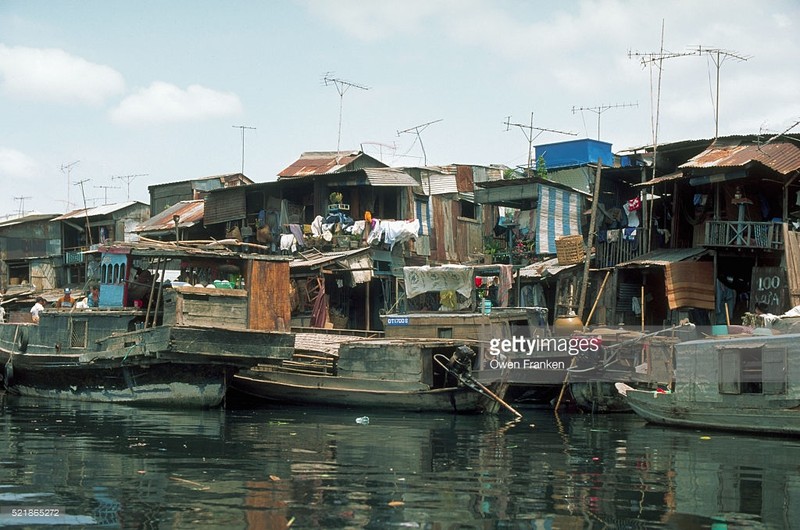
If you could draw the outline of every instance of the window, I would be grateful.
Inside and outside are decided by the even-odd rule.
[[[478,208],[474,203],[464,200],[459,200],[460,208],[460,216],[471,219],[477,219],[477,212]]]
[[[723,394],[784,394],[786,390],[786,364],[787,352],[785,347],[757,347],[726,350],[721,351],[719,358],[719,392]]]

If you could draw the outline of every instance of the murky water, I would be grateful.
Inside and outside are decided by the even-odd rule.
[[[79,528],[427,528],[432,529],[495,528],[791,528],[800,524],[800,440],[676,430],[648,426],[633,415],[554,414],[546,410],[524,410],[524,420],[510,423],[505,416],[394,415],[368,408],[350,411],[263,407],[181,412],[89,404],[61,403],[4,396],[0,424],[0,525],[38,523]],[[32,520],[10,513],[23,508],[59,509],[59,516]],[[357,424],[355,418],[368,415],[369,425]]]

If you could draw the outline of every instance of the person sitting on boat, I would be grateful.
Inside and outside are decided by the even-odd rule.
[[[90,294],[87,299],[88,307],[99,307],[99,286],[92,286]]]
[[[55,303],[54,307],[59,308],[72,308],[75,302],[71,295],[71,290],[68,286],[64,290],[64,295],[58,299]]]
[[[42,296],[37,297],[34,305],[30,311],[33,322],[39,324],[39,313],[44,309],[44,305],[46,302]]]

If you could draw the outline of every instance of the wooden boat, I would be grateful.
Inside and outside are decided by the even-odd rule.
[[[596,350],[586,349],[579,353],[569,371],[569,386],[571,395],[577,407],[585,411],[596,413],[632,412],[627,400],[615,389],[615,383],[622,382],[634,388],[652,390],[669,387],[673,380],[673,350],[675,344],[695,335],[695,328],[687,323],[645,333],[626,329],[597,328],[578,336],[599,337],[601,346]]]
[[[458,342],[441,340],[410,340],[364,339],[331,335],[326,337],[331,341],[341,341],[335,347],[335,351],[312,351],[298,352],[291,361],[286,361],[279,365],[262,365],[235,374],[231,387],[242,393],[264,399],[287,404],[299,404],[356,408],[362,412],[375,408],[417,412],[494,413],[504,406],[511,409],[502,399],[507,387],[506,382],[496,381],[486,385],[472,378],[471,369],[475,359],[475,351]],[[306,337],[297,336],[297,348],[302,351]]]
[[[185,268],[200,267],[211,278],[234,266],[250,280],[283,269],[288,280],[288,266],[285,261],[271,261],[223,250],[206,251],[146,246],[119,245],[102,249],[99,308],[44,309],[37,324],[32,322],[26,308],[11,315],[8,323],[0,324],[0,361],[3,365],[3,383],[8,392],[21,395],[61,399],[184,407],[212,407],[221,404],[234,373],[240,369],[290,358],[294,347],[294,335],[274,330],[275,325],[251,308],[252,298],[248,290],[169,285],[157,281],[157,275],[163,276],[169,261],[179,262]],[[135,266],[143,270],[155,264],[151,284],[142,286],[128,277]],[[280,294],[270,308],[280,308]]]
[[[649,422],[673,426],[788,435],[800,435],[800,351],[797,347],[800,334],[755,336],[687,341],[675,345],[675,387],[673,392],[662,390],[650,391],[636,390],[622,383],[616,385],[634,411]]]

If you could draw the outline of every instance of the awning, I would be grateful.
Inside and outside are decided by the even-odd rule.
[[[706,248],[702,248],[692,247],[694,248],[676,249],[661,249],[649,252],[633,259],[617,264],[616,268],[643,268],[651,266],[665,266],[669,264],[691,259],[697,259],[708,252]]]
[[[565,271],[577,268],[579,265],[583,267],[584,263],[579,263],[568,265],[558,265],[558,258],[551,258],[551,259],[529,265],[519,269],[517,275],[521,278],[535,279],[546,278],[551,276],[555,276]]]

